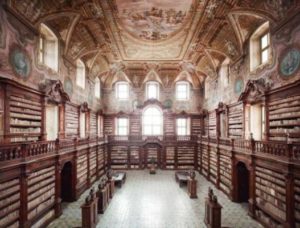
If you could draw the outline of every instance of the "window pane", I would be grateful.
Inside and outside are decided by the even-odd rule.
[[[124,83],[119,83],[121,84],[117,84],[117,98],[122,99],[128,99],[129,95],[129,89],[128,85]]]
[[[144,113],[143,114],[143,134],[146,135],[160,135],[162,134],[163,124],[163,117],[162,113],[159,109],[154,107],[149,107],[151,108],[146,109]]]
[[[147,86],[147,97],[148,99],[155,98],[153,99],[158,99],[158,85],[153,83],[151,84],[150,82]]]
[[[176,86],[176,98],[180,100],[184,100],[188,99],[188,84],[186,83],[181,83],[183,84],[178,83]]]
[[[264,63],[268,61],[269,55],[269,49],[267,49],[263,51],[262,53],[261,60],[262,58],[262,63]]]
[[[128,119],[126,118],[118,118],[117,121],[117,135],[128,135]]]
[[[262,49],[266,48],[269,44],[268,34],[264,35],[261,39],[261,47]]]

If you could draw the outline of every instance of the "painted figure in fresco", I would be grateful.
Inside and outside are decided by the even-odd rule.
[[[281,63],[281,73],[285,76],[289,76],[296,72],[298,70],[300,63],[300,53],[298,50],[294,49],[293,49],[286,54]]]
[[[117,6],[120,13],[119,17],[122,22],[129,31],[140,38],[147,40],[158,40],[167,38],[172,33],[178,30],[184,23],[188,17],[188,15],[192,6],[192,0],[180,1],[182,0],[166,0],[172,6],[167,6],[166,2],[162,3],[157,3],[155,6],[155,1],[149,0],[138,1],[134,0],[116,0]]]
[[[29,62],[26,56],[23,52],[17,51],[15,51],[12,57],[12,63],[15,70],[17,74],[25,78],[29,76],[30,66],[29,67]]]

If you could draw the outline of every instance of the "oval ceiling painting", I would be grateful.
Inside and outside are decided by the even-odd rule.
[[[145,40],[163,40],[169,38],[174,34],[182,29],[183,27],[191,17],[190,15],[193,3],[193,0],[122,0],[116,0],[118,11],[118,17],[121,23],[122,27],[132,35],[137,38]]]

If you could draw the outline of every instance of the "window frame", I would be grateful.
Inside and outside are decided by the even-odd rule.
[[[177,118],[176,119],[176,135],[179,136],[189,136],[191,135],[190,122],[190,118],[186,117],[179,117]],[[185,122],[185,126],[179,126],[179,120],[184,120]],[[185,129],[185,134],[178,133],[180,132],[179,129]]]
[[[99,99],[101,99],[101,82],[99,78],[100,77],[96,77],[95,82],[94,92],[94,96]]]
[[[161,109],[157,106],[155,106],[151,105],[151,106],[146,107],[143,112],[142,117],[142,135],[147,136],[160,136],[164,134],[164,128],[163,121],[164,123],[163,113]],[[155,116],[160,118],[160,121],[152,122],[151,123],[147,122],[146,124],[145,119],[155,115],[146,115],[144,114],[150,109],[154,109],[158,110],[160,114],[156,116],[156,114]],[[159,127],[159,134],[153,133],[155,132],[154,129],[155,127]],[[151,133],[145,133],[147,127],[150,127],[151,129]],[[158,124],[153,124],[153,123],[157,123]]]
[[[268,62],[270,57],[270,33],[271,32],[267,31],[266,32],[262,34],[259,38],[260,48],[259,50],[260,54],[260,65],[262,65]],[[268,51],[268,57],[266,61],[263,61],[263,54],[267,49]],[[267,36],[267,46],[263,48],[262,45],[263,47],[263,41],[262,41],[265,36]]]
[[[175,90],[175,97],[177,101],[185,101],[189,100],[190,96],[190,86],[189,82],[185,81],[178,81],[177,83],[176,81]],[[183,85],[184,85],[185,85],[187,89],[186,90],[186,98],[183,98],[179,97],[178,93],[179,95],[178,87]]]
[[[116,99],[120,100],[121,101],[125,101],[129,99],[129,92],[130,88],[129,87],[129,83],[125,81],[119,81],[121,82],[117,82],[115,85],[115,93]],[[120,97],[120,93],[119,88],[120,85],[126,85],[127,87],[127,96],[125,97]]]
[[[86,68],[84,63],[81,59],[77,59],[76,62],[76,83],[77,87],[82,88],[80,89],[85,89],[86,79]],[[82,73],[79,77],[79,71],[80,73],[79,69],[80,69]],[[81,82],[83,82],[83,85],[81,85]],[[80,80],[79,78],[80,76]]]
[[[115,133],[117,136],[128,136],[129,134],[129,118],[127,117],[117,117],[115,123],[116,123],[115,126],[116,126]],[[120,127],[120,123],[118,122],[121,120],[126,120],[126,127],[125,125]],[[120,128],[122,128],[126,129],[125,134],[120,134]]]
[[[150,81],[146,83],[146,99],[154,99],[159,100],[160,90],[159,83],[155,81]],[[156,88],[156,97],[150,97],[149,94],[149,87],[154,85]]]
[[[41,22],[40,26],[38,50],[38,63],[48,68],[53,71],[58,72],[59,66],[59,41],[57,36],[46,24],[42,23]],[[50,48],[47,48],[47,42],[54,42],[54,47]],[[52,58],[45,56],[49,52],[54,55],[53,56]],[[49,64],[49,62],[53,63],[54,61],[54,64]]]

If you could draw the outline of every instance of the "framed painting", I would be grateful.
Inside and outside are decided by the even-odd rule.
[[[290,48],[289,48],[285,51],[283,53],[279,59],[279,70],[280,76],[284,79],[288,79],[292,77],[298,72],[300,65],[300,51],[298,48],[294,47]]]
[[[14,73],[19,77],[23,79],[23,80],[27,80],[30,76],[32,68],[31,61],[28,54],[25,50],[20,47],[16,45],[14,45],[10,50],[9,57],[9,61]]]

